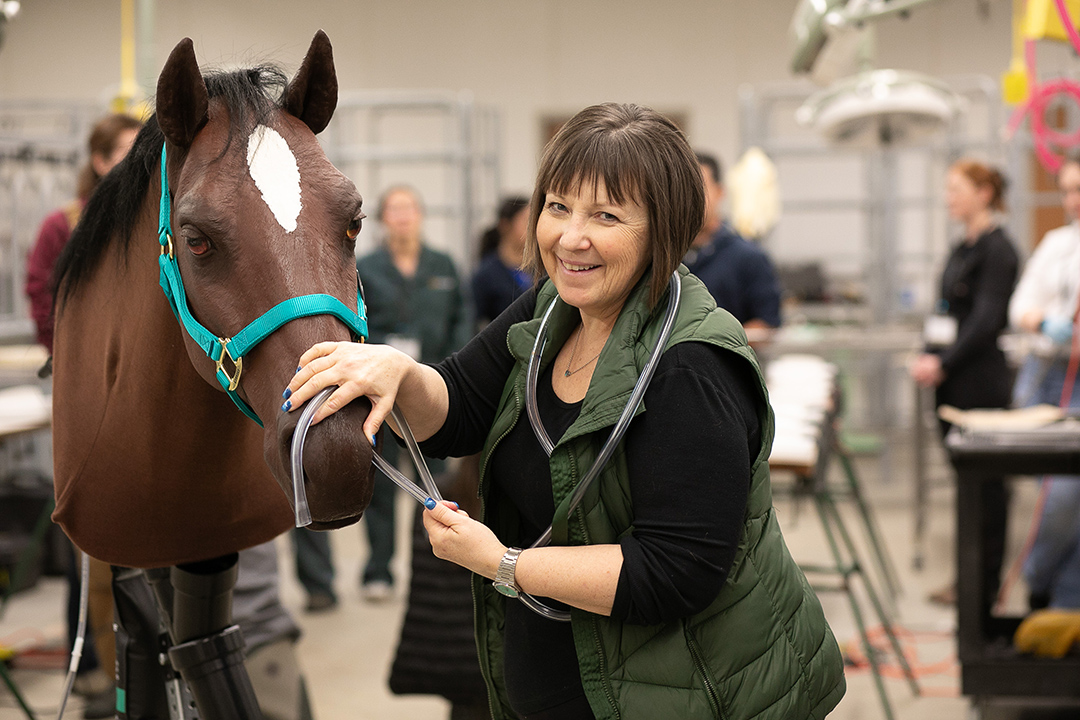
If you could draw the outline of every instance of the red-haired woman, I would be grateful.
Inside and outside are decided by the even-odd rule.
[[[949,215],[963,227],[964,234],[950,254],[942,275],[938,318],[945,331],[929,341],[927,351],[917,358],[910,373],[920,386],[936,388],[936,406],[947,404],[960,409],[1008,407],[1011,397],[1013,375],[998,344],[998,337],[1008,324],[1008,304],[1018,273],[1018,257],[1011,240],[999,223],[999,215],[1004,209],[1005,179],[998,170],[973,160],[961,160],[952,165],[947,175],[946,198]],[[1008,496],[1003,478],[982,483],[986,513],[981,522],[986,561],[984,567],[984,608],[989,613],[997,594],[1005,542]],[[951,587],[930,597],[939,602],[952,602],[955,591]],[[949,425],[942,423],[943,434]]]

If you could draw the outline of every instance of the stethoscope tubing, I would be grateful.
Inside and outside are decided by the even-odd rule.
[[[570,496],[567,515],[572,514],[604,467],[624,435],[654,375],[664,348],[670,338],[681,298],[681,283],[678,272],[674,271],[669,284],[668,306],[658,339],[642,371],[624,408],[596,459]],[[551,303],[543,316],[529,360],[526,387],[526,410],[531,427],[546,455],[551,456],[554,446],[541,420],[536,400],[536,390],[540,361],[547,342],[546,330],[553,310],[558,301],[557,297]],[[519,592],[518,599],[533,611],[550,619],[566,622],[570,621],[570,613],[552,608],[525,592]],[[538,548],[550,544],[553,528],[549,525],[545,531],[529,548]]]

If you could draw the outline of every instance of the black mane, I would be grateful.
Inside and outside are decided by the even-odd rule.
[[[164,139],[155,115],[151,116],[139,133],[130,152],[120,164],[99,181],[53,271],[53,282],[58,299],[65,299],[89,276],[112,241],[120,242],[126,252],[153,179],[160,175],[161,150]],[[221,98],[228,111],[230,124],[224,155],[236,134],[265,121],[274,110],[282,107],[282,100],[287,78],[279,68],[270,65],[229,72],[215,72],[204,75],[209,98]],[[156,242],[156,229],[153,237],[139,238],[139,242]]]

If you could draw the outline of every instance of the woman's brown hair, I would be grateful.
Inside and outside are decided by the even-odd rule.
[[[602,182],[610,200],[615,203],[636,202],[646,209],[648,217],[649,249],[653,269],[649,297],[650,307],[657,303],[704,221],[705,205],[702,173],[694,154],[682,133],[671,121],[651,109],[632,104],[606,103],[585,108],[568,121],[548,144],[542,157],[531,202],[525,253],[525,266],[539,279],[545,273],[535,231],[548,192],[565,193]]]
[[[92,159],[95,155],[106,158],[112,155],[119,137],[124,131],[133,130],[137,131],[142,127],[142,123],[132,116],[121,113],[115,113],[106,116],[100,120],[93,126],[88,142],[88,148],[90,155],[85,164],[81,169],[77,181],[77,196],[82,199],[87,199],[96,186],[100,178],[93,165]]]
[[[997,211],[1005,210],[1004,195],[1008,184],[1006,178],[996,168],[972,159],[961,159],[954,163],[949,169],[960,173],[969,179],[978,189],[989,188],[992,190],[988,208]]]

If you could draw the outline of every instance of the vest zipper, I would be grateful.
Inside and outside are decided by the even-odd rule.
[[[511,424],[492,444],[490,450],[483,459],[483,464],[480,468],[479,475],[480,481],[482,485],[480,489],[483,489],[484,478],[488,464],[496,448],[501,442],[516,426],[522,412],[521,401],[516,380],[513,387],[514,407],[515,407],[514,418]],[[483,492],[481,492],[481,500],[483,496]]]
[[[617,719],[622,717],[620,712],[608,680],[606,659],[604,654],[597,619],[591,620],[591,626],[594,642],[598,650],[597,655],[600,664],[601,680],[601,685],[604,691],[605,696],[614,713],[613,717]]]
[[[599,662],[601,686],[616,719],[621,718],[621,714],[615,699],[608,677],[607,664],[597,620],[592,618],[590,625],[597,657]],[[573,511],[586,546],[591,544],[587,527],[584,518],[584,511],[580,506]],[[568,451],[567,455],[571,468],[571,477],[576,480],[578,476],[578,471],[574,454]],[[575,488],[577,483],[573,482]]]
[[[520,396],[518,390],[518,384],[515,380],[513,387],[514,406],[515,408],[514,419],[506,431],[501,434],[492,445],[490,450],[486,455],[479,471],[481,512],[480,520],[486,516],[486,508],[485,495],[483,491],[485,474],[488,463],[498,444],[514,429],[522,411]],[[496,693],[488,692],[488,707],[492,718],[504,716],[501,705],[497,700]],[[487,677],[484,678],[486,687],[491,685],[491,678],[494,674],[490,667],[490,663],[487,663]],[[486,659],[489,655],[485,650],[481,657]],[[490,634],[490,628],[485,631]],[[485,643],[489,642],[485,636]]]
[[[696,641],[688,630],[684,628],[684,634],[686,638],[688,648],[695,666],[702,678],[703,684],[712,706],[715,717],[719,720],[724,720],[724,716],[722,712],[718,693],[707,670],[707,668]]]

